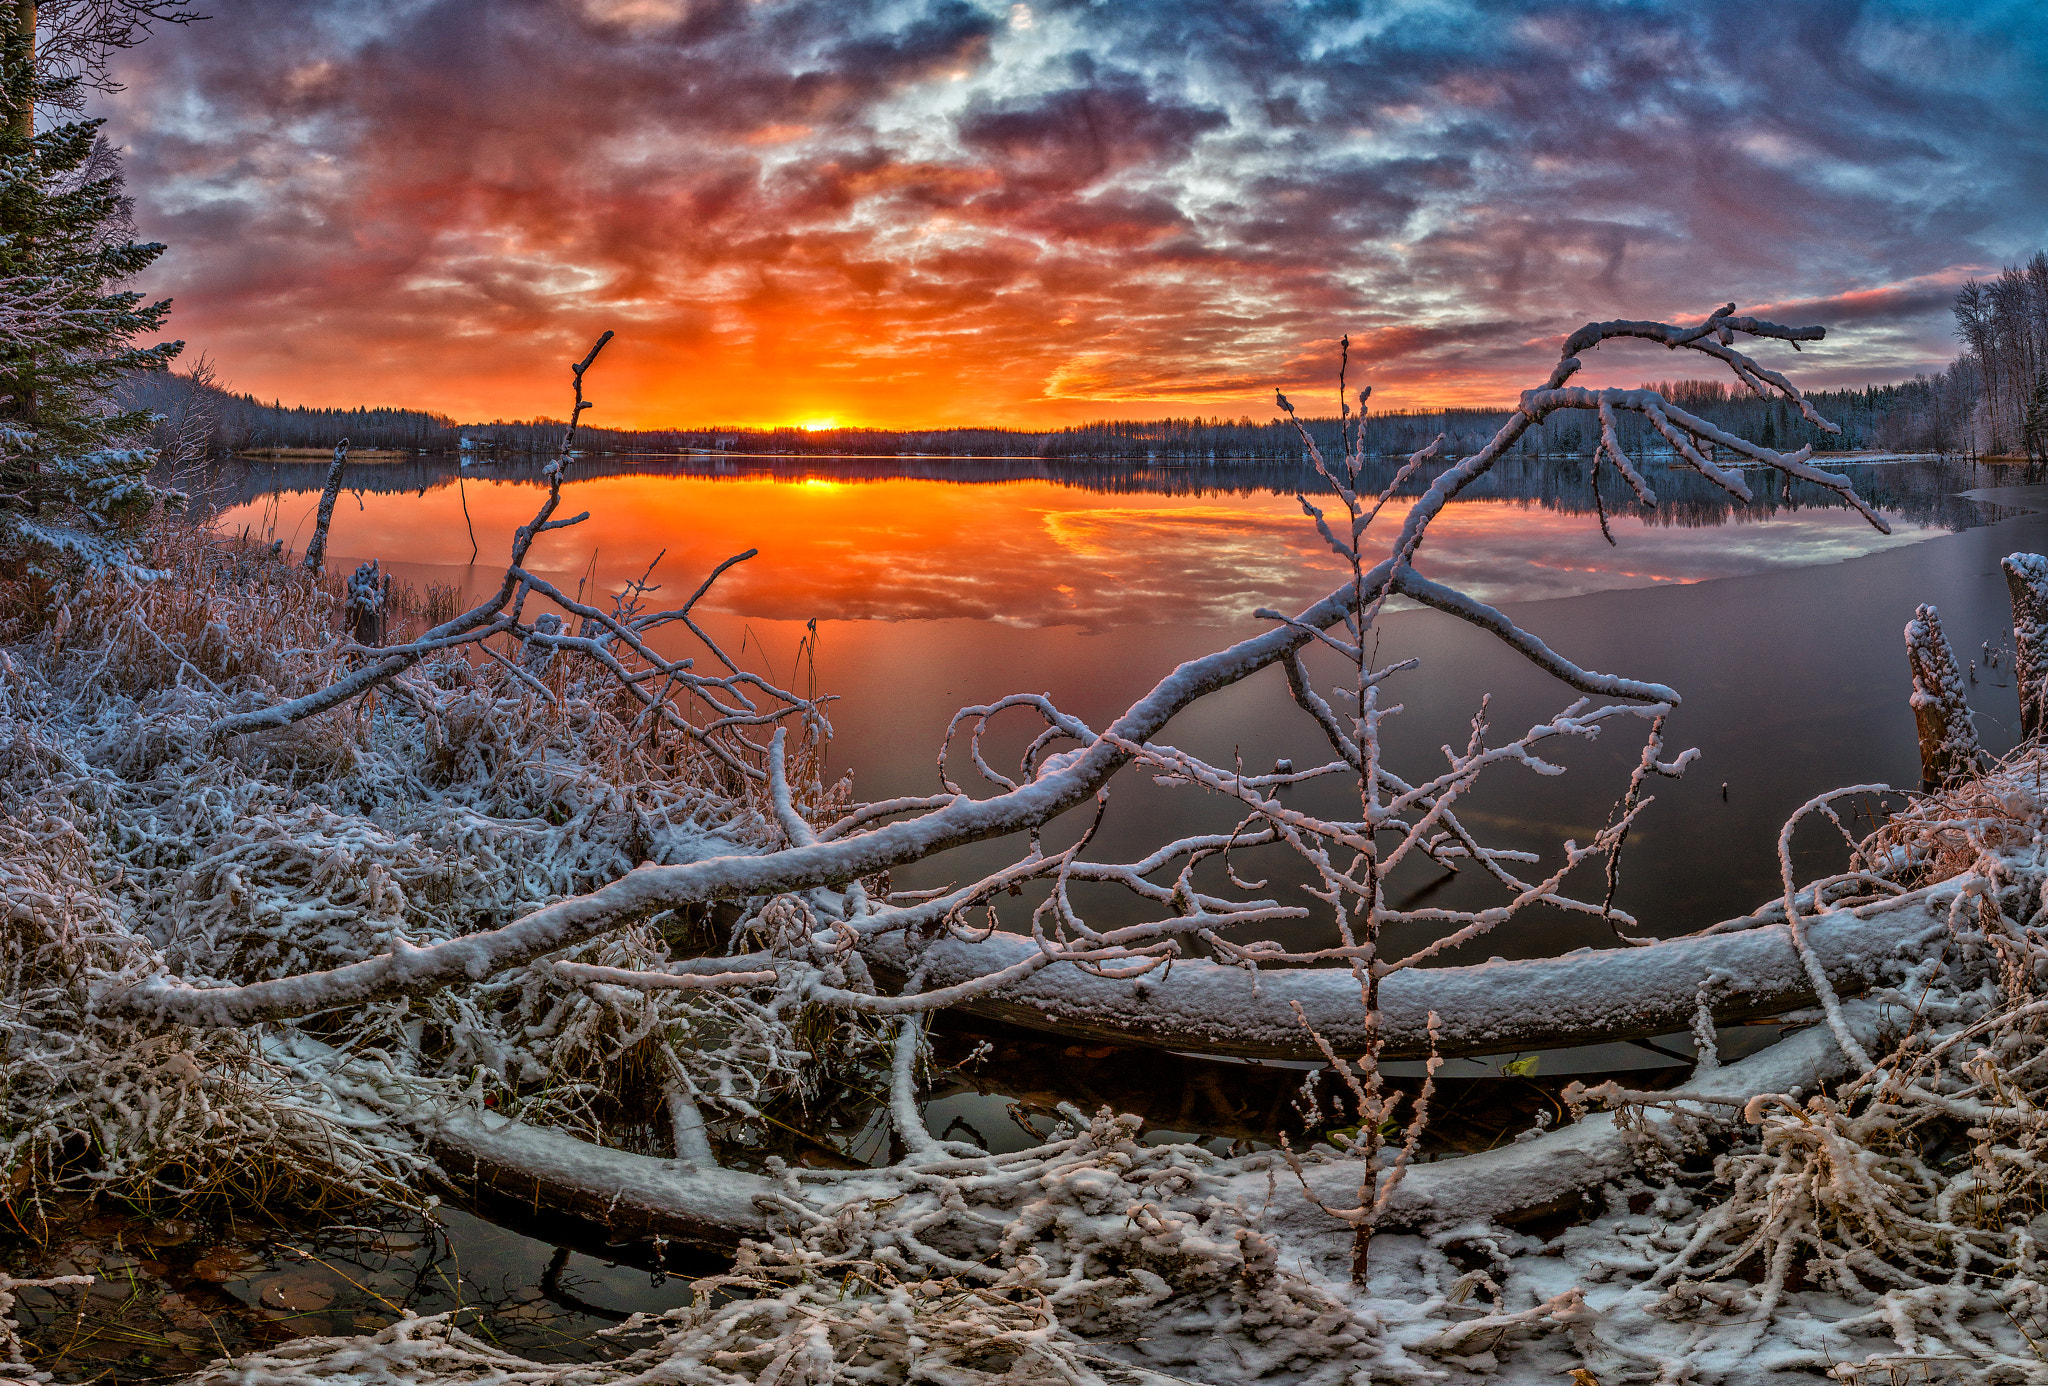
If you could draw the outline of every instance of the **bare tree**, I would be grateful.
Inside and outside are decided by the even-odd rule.
[[[108,70],[112,54],[139,46],[159,24],[184,25],[208,18],[195,9],[193,0],[14,0],[13,30],[30,41],[40,70],[55,78],[76,80],[79,90],[108,92],[121,89]],[[17,123],[30,118],[22,113],[15,113]]]
[[[1984,453],[2022,453],[2031,459],[2043,455],[2048,429],[2048,405],[2039,402],[2048,398],[2048,252],[2038,252],[2025,266],[2007,266],[1995,280],[1967,282],[1958,293],[1953,306],[1957,334],[1966,350],[1955,369],[1965,374],[1958,386],[1977,386],[1976,397],[1969,401],[1972,444]]]

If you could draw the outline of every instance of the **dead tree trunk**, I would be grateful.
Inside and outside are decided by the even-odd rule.
[[[1910,699],[1918,729],[1923,781],[1930,787],[1940,787],[1973,777],[1982,769],[1986,758],[1976,734],[1960,667],[1941,628],[1937,608],[1922,603],[1904,631],[1914,688]]]
[[[307,569],[316,575],[323,570],[328,531],[340,488],[350,440],[344,438],[337,444],[318,508],[315,530],[309,542],[304,561]]]
[[[2048,718],[2048,556],[2016,552],[2003,560],[2014,620],[2015,653],[2013,671],[2018,696],[2022,739],[2030,742],[2042,736]]]

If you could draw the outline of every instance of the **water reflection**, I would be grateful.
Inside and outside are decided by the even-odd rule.
[[[1026,627],[1065,625],[1091,631],[1164,624],[1233,625],[1258,606],[1300,604],[1326,591],[1340,569],[1303,518],[1294,493],[1322,488],[1313,470],[1269,464],[1124,467],[1048,460],[920,461],[697,459],[598,460],[574,466],[565,504],[593,512],[591,524],[549,541],[538,557],[561,576],[583,571],[594,552],[599,582],[611,585],[665,549],[668,574],[699,573],[730,553],[757,546],[763,557],[722,582],[713,603],[749,619],[846,621],[962,619]],[[1889,517],[1894,533],[1882,536],[1821,488],[1755,474],[1756,500],[1743,505],[1689,470],[1646,465],[1661,506],[1651,513],[1607,499],[1615,544],[1602,540],[1589,468],[1576,459],[1511,459],[1474,486],[1436,522],[1418,567],[1488,601],[1524,601],[1825,564],[1983,523],[1998,512],[1955,496],[1985,469],[1928,459],[1849,467],[1860,490]],[[485,566],[533,506],[537,477],[424,462],[352,467],[347,481],[359,504],[337,515],[332,551],[437,564],[466,563],[473,533]],[[237,464],[214,478],[210,500],[226,512],[222,522],[302,542],[325,468],[315,464]],[[1394,464],[1372,466],[1367,483],[1385,485]]]
[[[719,636],[783,673],[805,620],[824,621],[818,684],[836,694],[834,759],[853,768],[864,798],[931,791],[933,740],[957,705],[1038,689],[1098,725],[1175,664],[1258,628],[1248,611],[1319,596],[1337,572],[1292,499],[1314,474],[1275,465],[1142,467],[1046,461],[611,460],[574,467],[561,513],[592,512],[589,524],[544,536],[532,565],[566,584],[612,588],[660,554],[670,593],[741,548],[763,551],[716,589]],[[1917,601],[1935,600],[1964,652],[2009,628],[1997,556],[2048,547],[2048,497],[1996,489],[2036,477],[1928,459],[1846,468],[1895,530],[1880,536],[1827,493],[1752,474],[1757,500],[1740,505],[1689,473],[1647,468],[1665,506],[1653,516],[1611,506],[1616,546],[1602,541],[1588,472],[1575,460],[1512,459],[1446,511],[1422,557],[1425,572],[1488,597],[1580,664],[1674,684],[1685,696],[1669,737],[1705,753],[1687,779],[1658,786],[1625,860],[1617,903],[1665,935],[1745,912],[1776,891],[1775,832],[1790,809],[1820,790],[1857,782],[1915,783],[1917,770],[1899,629]],[[1271,1068],[1227,1075],[1195,1062],[997,1036],[999,1051],[932,1093],[932,1125],[1001,1149],[1035,1140],[1058,1101],[1105,1102],[1146,1116],[1152,1137],[1208,1136],[1217,1147],[1308,1134],[1292,1103],[1300,1076]],[[422,463],[352,468],[330,547],[337,565],[375,556],[415,582],[494,587],[512,529],[532,517],[538,480],[529,473],[473,473]],[[1497,728],[1517,729],[1556,711],[1570,696],[1496,641],[1431,611],[1402,611],[1381,621],[1382,658],[1423,661],[1389,690],[1407,709],[1387,726],[1395,766],[1431,765],[1489,692]],[[476,1224],[466,1282],[502,1323],[576,1339],[613,1313],[674,1303],[677,1290],[512,1238],[497,1246]],[[1463,810],[1488,842],[1554,860],[1563,837],[1588,838],[1609,815],[1637,751],[1627,734],[1571,750],[1562,779],[1508,767]],[[1323,750],[1273,677],[1262,676],[1176,718],[1169,739],[1212,758],[1311,763]],[[1526,1127],[1570,1071],[1509,1080],[1475,1062],[1447,1072],[1436,1137],[1446,1149],[1485,1148]],[[224,528],[250,528],[301,549],[324,467],[265,464],[227,467],[209,483]],[[1228,805],[1121,783],[1093,855],[1126,860],[1170,836],[1228,823]],[[885,1158],[882,1122],[850,1100],[774,1151],[797,1164]],[[1554,915],[1529,917],[1444,962],[1612,945],[1604,927]],[[897,873],[904,889],[966,879],[1012,853],[997,841]],[[1410,872],[1392,886],[1458,909],[1495,901],[1471,874],[1449,881]],[[2012,693],[1987,676],[1972,691],[1988,745],[2011,744]],[[1605,1053],[1587,1066],[1606,1071],[1658,1063],[1633,1081],[1647,1086],[1683,1070],[1682,1036],[1675,1057]],[[1303,875],[1271,857],[1238,865],[1293,901]],[[1800,839],[1802,870],[1825,860],[1819,837]]]
[[[718,560],[752,546],[762,555],[721,580],[708,619],[733,650],[785,677],[807,620],[819,618],[818,686],[835,693],[833,762],[851,768],[864,798],[933,791],[935,739],[957,706],[1037,690],[1097,726],[1178,663],[1259,629],[1252,608],[1301,602],[1332,587],[1337,571],[1290,494],[1313,475],[1282,466],[1131,467],[1075,463],[706,458],[586,461],[571,474],[563,513],[592,512],[588,524],[542,536],[532,562],[555,581],[613,589],[665,552],[656,578],[686,591]],[[1581,665],[1668,683],[1686,696],[1668,735],[1704,756],[1686,780],[1663,786],[1632,838],[1617,903],[1665,934],[1749,911],[1776,890],[1775,834],[1786,813],[1812,794],[1847,783],[1918,781],[1899,630],[1917,601],[1936,600],[1958,645],[1968,648],[2010,626],[1995,559],[2005,551],[2048,548],[2048,516],[1961,499],[1956,492],[2029,480],[2008,470],[1928,459],[1848,468],[1895,529],[1881,536],[1827,493],[1752,473],[1757,500],[1739,505],[1688,472],[1648,469],[1665,506],[1657,515],[1614,514],[1615,547],[1602,541],[1586,469],[1576,460],[1512,458],[1445,512],[1420,560],[1423,571],[1508,604],[1515,617]],[[538,501],[532,473],[461,476],[442,462],[352,468],[329,548],[337,563],[380,557],[413,582],[495,587],[510,536]],[[1431,611],[1401,611],[1380,620],[1381,658],[1422,660],[1388,690],[1406,709],[1386,725],[1393,765],[1441,765],[1438,746],[1463,743],[1480,695],[1491,693],[1495,728],[1519,730],[1558,711],[1570,695],[1493,639]],[[1506,767],[1465,813],[1493,843],[1554,859],[1566,835],[1584,840],[1606,820],[1636,753],[1622,735],[1570,749],[1562,779]],[[1181,714],[1169,739],[1218,761],[1314,763],[1327,748],[1291,707],[1277,676],[1263,676]],[[232,466],[211,481],[225,528],[252,528],[302,548],[323,466]],[[1228,825],[1228,806],[1138,784],[1122,786],[1094,851],[1123,860],[1172,835]],[[1612,945],[1606,929],[1552,916],[1495,935],[1450,962]],[[971,878],[1011,849],[998,841],[898,872],[905,889]],[[1469,876],[1394,882],[1457,909],[1496,902]],[[2010,691],[1985,684],[1976,694],[1987,743],[2009,745]],[[1299,873],[1277,861],[1272,891],[1290,899]]]

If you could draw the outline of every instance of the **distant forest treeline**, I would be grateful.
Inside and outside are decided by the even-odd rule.
[[[709,479],[770,478],[793,482],[822,474],[849,481],[908,478],[971,485],[1037,481],[1108,494],[1190,496],[1322,493],[1330,487],[1299,459],[1159,460],[1151,463],[1111,457],[844,459],[738,456],[604,457],[587,455],[571,463],[565,475],[573,481],[627,475]],[[1642,470],[1660,500],[1655,510],[1642,509],[1610,475],[1599,496],[1589,458],[1511,455],[1462,492],[1464,499],[1515,501],[1570,515],[1597,513],[1659,527],[1691,528],[1763,520],[1790,510],[1840,509],[1841,497],[1804,481],[1767,483],[1762,469],[1749,470],[1753,498],[1739,501],[1698,473],[1665,461],[1645,461]],[[1839,464],[1862,496],[1889,516],[1957,531],[2001,517],[1997,508],[1958,495],[1971,487],[2003,485],[2015,479],[2013,469],[1926,460],[1873,464],[1846,459]],[[203,508],[221,510],[284,495],[316,495],[324,484],[328,465],[312,459],[243,460],[208,469],[194,485]],[[542,478],[528,461],[511,456],[466,468],[441,455],[352,469],[347,484],[352,491],[382,494],[438,491],[466,479],[539,486]],[[1369,461],[1362,481],[1375,492],[1393,483],[1401,458]],[[1421,494],[1446,464],[1427,464],[1401,486],[1401,495]],[[2039,472],[2018,474],[2031,482]]]
[[[906,431],[867,429],[684,429],[631,431],[584,427],[578,441],[586,455],[700,452],[797,456],[984,457],[1301,460],[1303,449],[1291,423],[1242,416],[1104,422],[1046,431],[965,428]],[[328,448],[346,436],[354,448],[509,457],[550,453],[559,446],[564,424],[551,419],[462,425],[443,415],[393,408],[342,410],[287,406],[229,393],[183,373],[140,378],[126,387],[130,407],[147,408],[165,417],[154,443],[161,448],[217,455],[274,448]],[[1744,436],[1787,450],[1810,442],[1819,450],[1953,451],[1962,446],[1933,381],[1916,380],[1859,391],[1823,391],[1810,396],[1821,413],[1844,427],[1840,436],[1822,434],[1783,401],[1756,399],[1713,382],[1677,381],[1657,385],[1675,403]],[[1510,416],[1506,409],[1401,410],[1367,416],[1366,449],[1387,456],[1412,452],[1442,431],[1449,453],[1470,453],[1491,437]],[[1532,455],[1569,455],[1590,451],[1594,431],[1589,418],[1561,413],[1527,434],[1519,450]],[[1639,416],[1625,414],[1618,420],[1625,448],[1661,452],[1663,446]],[[1326,417],[1305,421],[1321,447],[1338,446],[1338,422]]]
[[[1833,436],[1814,427],[1782,399],[1762,399],[1714,381],[1653,382],[1674,403],[1742,436],[1788,451],[1810,443],[1818,453],[1869,450],[2048,457],[2048,254],[2037,254],[2028,264],[1960,290],[1953,308],[1964,352],[1942,372],[1891,385],[1810,393],[1817,412],[1842,428]],[[631,431],[584,427],[578,440],[585,455],[719,453],[791,456],[986,457],[1301,461],[1303,450],[1293,425],[1281,419],[1196,417],[1136,422],[1110,421],[1042,431],[978,428],[925,430],[700,428]],[[329,448],[345,436],[356,449],[390,449],[508,459],[554,452],[565,425],[550,419],[462,424],[442,414],[396,408],[322,409],[272,403],[217,387],[204,361],[190,372],[139,377],[126,386],[127,404],[162,416],[152,442],[175,460],[274,448]],[[1366,451],[1388,457],[1413,452],[1441,431],[1448,455],[1468,454],[1483,445],[1510,416],[1506,408],[1374,412],[1364,424]],[[1531,457],[1590,454],[1596,426],[1588,415],[1560,412],[1526,434],[1517,450]],[[1662,453],[1666,447],[1639,415],[1623,414],[1617,419],[1624,448],[1643,454]],[[1306,421],[1320,447],[1337,448],[1339,423],[1328,417]]]

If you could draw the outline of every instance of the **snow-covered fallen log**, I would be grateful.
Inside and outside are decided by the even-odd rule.
[[[1854,1066],[1826,1025],[1814,1025],[1736,1063],[1696,1073],[1678,1094],[1645,1094],[1671,1106],[1640,1106],[1624,1121],[1612,1112],[1595,1112],[1558,1129],[1526,1131],[1521,1139],[1493,1150],[1410,1167],[1390,1204],[1382,1227],[1425,1232],[1486,1223],[1509,1225],[1555,1214],[1597,1210],[1600,1188],[1638,1173],[1655,1151],[1667,1159],[1705,1149],[1709,1132],[1737,1123],[1753,1098],[1768,1094],[1806,1095],[1851,1074]],[[1324,1202],[1338,1205],[1357,1194],[1358,1178],[1343,1159],[1304,1164],[1306,1186]],[[1859,1001],[1844,1009],[1856,1034],[1871,1048],[1879,1044],[1886,1007]],[[1282,1204],[1273,1215],[1278,1225],[1318,1230],[1313,1204]],[[1705,1132],[1693,1114],[1707,1117]]]
[[[1430,1017],[1437,1017],[1436,1050],[1446,1054],[1502,1053],[1654,1036],[1693,1029],[1703,1007],[1723,1024],[1766,1017],[1813,1005],[1816,993],[1783,922],[1679,938],[1628,949],[1583,950],[1566,956],[1403,970],[1382,981],[1377,1029],[1386,1058],[1420,1058],[1431,1052]],[[1310,1031],[1345,1053],[1365,1048],[1368,1024],[1356,978],[1340,967],[1259,970],[1198,961],[1178,961],[1169,973],[1126,980],[1055,965],[958,1008],[988,1018],[1080,1038],[1245,1058],[1314,1060],[1321,1054]],[[1805,923],[1807,942],[1837,992],[1853,995],[1877,981],[1886,963],[1940,933],[1958,885],[1945,881],[1900,896],[1825,914]],[[929,990],[1012,967],[1036,949],[1030,939],[1000,934],[981,942],[942,941],[921,953],[894,935],[866,940],[861,950],[871,965],[900,975],[920,965]]]
[[[743,1238],[764,1236],[771,1224],[768,1211],[781,1187],[766,1176],[613,1150],[560,1131],[503,1118],[488,1112],[457,1112],[435,1122],[424,1131],[424,1145],[457,1193],[488,1207],[527,1207],[601,1228],[609,1240],[623,1242],[658,1238],[730,1251]]]
[[[426,1131],[426,1146],[459,1189],[583,1220],[618,1240],[658,1238],[726,1248],[766,1232],[791,1184],[765,1175],[613,1150],[555,1131],[485,1113],[454,1115]],[[1489,1222],[1508,1225],[1585,1206],[1605,1186],[1640,1169],[1647,1148],[1699,1149],[1705,1141],[1700,1129],[1673,1131],[1679,1120],[1667,1107],[1651,1107],[1627,1125],[1605,1111],[1553,1130],[1534,1129],[1508,1147],[1410,1167],[1391,1201],[1384,1227],[1422,1232]],[[1816,1025],[1735,1063],[1700,1073],[1678,1093],[1645,1094],[1648,1098],[1704,1112],[1725,1127],[1760,1094],[1810,1094],[1850,1073],[1853,1064],[1825,1025]],[[1304,1245],[1321,1244],[1325,1253],[1349,1234],[1308,1200],[1269,1196],[1277,1154],[1238,1162],[1236,1201],[1264,1208],[1262,1228]],[[803,1171],[803,1186],[821,1206],[895,1195],[889,1172]],[[1319,1155],[1302,1164],[1306,1187],[1326,1204],[1341,1204],[1358,1194],[1358,1163]],[[1846,1009],[1848,1021],[1867,1046],[1879,1044],[1886,1007],[1859,1001]],[[976,1160],[946,1161],[947,1168],[973,1170]]]
[[[1375,1010],[1381,977],[1489,932],[1532,904],[1596,915],[1620,928],[1632,922],[1605,901],[1578,900],[1563,884],[1582,863],[1604,857],[1611,876],[1649,776],[1679,774],[1692,753],[1661,761],[1664,720],[1679,696],[1663,684],[1581,669],[1497,611],[1429,581],[1412,566],[1431,521],[1545,415],[1563,409],[1640,411],[1673,436],[1725,444],[1718,431],[1666,406],[1656,392],[1562,390],[1579,361],[1569,354],[1483,449],[1442,472],[1410,507],[1386,556],[1373,562],[1363,546],[1374,520],[1439,444],[1418,451],[1382,495],[1360,495],[1361,454],[1328,460],[1304,430],[1303,440],[1350,515],[1343,536],[1305,496],[1301,502],[1330,548],[1352,568],[1352,579],[1293,618],[1266,611],[1272,629],[1179,666],[1098,734],[1038,696],[963,711],[954,724],[979,717],[969,750],[975,770],[999,792],[976,800],[939,767],[946,794],[814,832],[787,804],[781,739],[735,752],[712,742],[648,689],[682,684],[723,714],[713,727],[771,726],[789,710],[822,728],[816,707],[781,693],[786,710],[755,715],[737,674],[712,681],[652,651],[640,633],[672,618],[691,625],[687,609],[624,620],[564,596],[521,566],[535,535],[558,526],[559,464],[536,520],[519,532],[502,586],[487,602],[316,691],[210,722],[214,739],[285,727],[395,679],[423,658],[503,632],[530,649],[575,651],[591,659],[628,695],[716,753],[726,766],[768,785],[788,846],[759,856],[641,867],[578,897],[549,903],[508,925],[402,947],[322,972],[195,987],[167,975],[108,996],[105,1004],[160,1022],[236,1026],[373,1003],[491,977],[663,912],[717,900],[843,888],[960,846],[1037,828],[1103,797],[1125,768],[1242,803],[1245,819],[1222,845],[1200,838],[1167,844],[1142,863],[1110,868],[1039,850],[932,909],[929,905],[857,907],[859,933],[932,924],[967,935],[966,913],[1028,882],[1051,882],[1054,895],[1034,912],[1033,931],[1054,936],[1040,953],[1114,975],[1154,971],[1186,952],[1182,939],[1250,963],[1339,962],[1361,971],[1365,1008]],[[1385,600],[1404,592],[1490,632],[1587,697],[1509,741],[1490,746],[1483,702],[1464,753],[1449,751],[1450,769],[1408,785],[1379,763],[1380,685],[1412,666],[1370,669],[1368,630]],[[1517,875],[1526,854],[1485,849],[1459,821],[1455,804],[1491,766],[1514,762],[1550,775],[1549,747],[1633,718],[1651,725],[1623,810],[1587,844],[1567,843],[1555,870]],[[1336,760],[1289,776],[1254,776],[1153,741],[1180,711],[1277,663],[1288,667],[1291,692],[1330,742]],[[1237,925],[1303,913],[1295,905],[1207,896],[1192,886],[1194,865],[1252,840],[1287,846],[1312,864],[1340,943],[1299,955],[1273,944],[1230,941]],[[1467,862],[1501,886],[1505,903],[1481,910],[1393,910],[1377,884],[1407,856]],[[1071,879],[1113,880],[1170,911],[1168,918],[1106,938],[1075,911],[1065,888]],[[1766,379],[1795,401],[1799,392],[1728,347],[1731,331],[1782,337],[1795,330],[1721,314],[1692,332],[1671,327],[1658,339],[1719,357],[1755,389]],[[1357,820],[1306,817],[1274,797],[1280,785],[1333,774],[1362,776]],[[1045,720],[1013,779],[982,759],[980,729],[992,714],[1014,707]],[[1310,645],[1350,663],[1356,714],[1340,719],[1300,663]],[[1448,933],[1409,959],[1380,959],[1377,939],[1388,922],[1436,924]],[[1745,442],[1739,449],[1763,463],[1837,489],[1883,527],[1840,478]],[[571,637],[519,618],[533,593],[579,617],[587,634]],[[1642,323],[1592,324],[1571,339],[1581,351],[1612,335],[1642,335]],[[1688,444],[1683,456],[1711,476],[1721,471]],[[584,378],[598,351],[574,368],[579,416]],[[1169,869],[1180,876],[1170,888],[1152,878]]]

